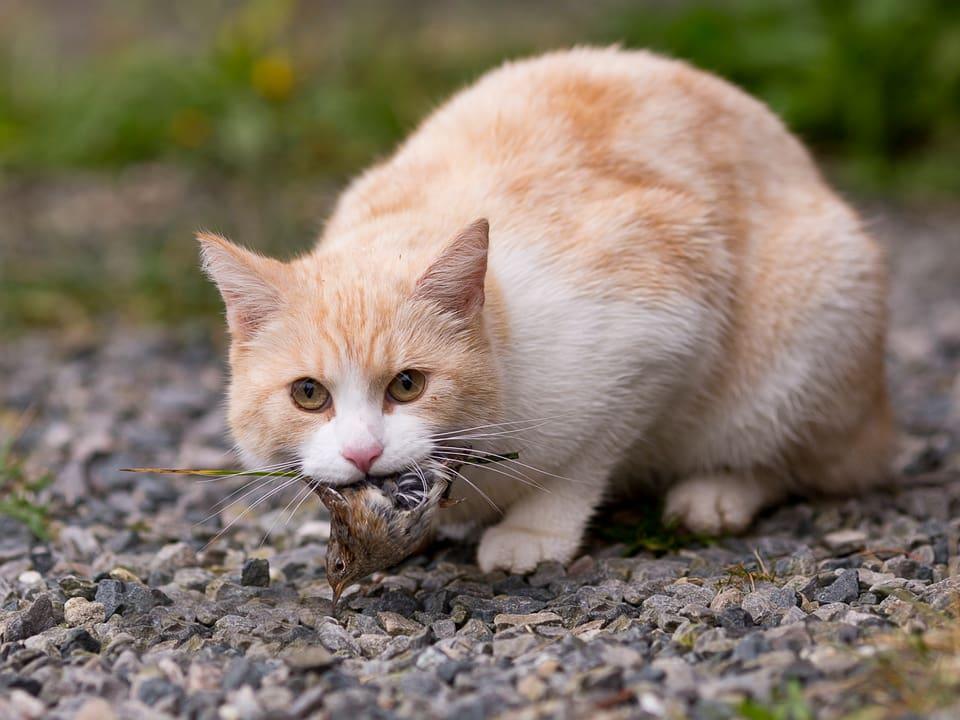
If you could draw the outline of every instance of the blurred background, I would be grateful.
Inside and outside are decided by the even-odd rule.
[[[287,256],[309,245],[336,193],[350,176],[389,150],[453,90],[504,59],[583,42],[653,48],[714,71],[765,100],[813,150],[833,182],[860,205],[905,208],[914,213],[940,212],[960,201],[960,4],[951,0],[769,0],[613,2],[319,2],[264,0],[222,2],[107,0],[0,0],[0,332],[9,337],[37,327],[83,334],[107,321],[164,324],[188,319],[219,322],[219,299],[198,272],[192,233],[203,226],[259,249]]]

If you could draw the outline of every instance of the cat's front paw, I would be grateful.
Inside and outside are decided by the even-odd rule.
[[[550,534],[537,530],[500,525],[491,527],[485,531],[479,545],[477,562],[484,573],[499,569],[518,574],[526,573],[535,569],[540,562],[550,560],[567,563],[579,547],[579,538],[571,538]]]

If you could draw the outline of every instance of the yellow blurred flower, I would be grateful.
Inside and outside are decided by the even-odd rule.
[[[294,74],[292,64],[287,56],[280,54],[270,54],[259,58],[253,66],[251,73],[251,83],[255,90],[266,99],[274,101],[282,101],[288,98],[292,92],[294,85]]]
[[[193,149],[202,146],[211,134],[210,122],[205,114],[196,108],[186,108],[176,113],[171,120],[169,130],[172,139],[178,144],[184,147]]]

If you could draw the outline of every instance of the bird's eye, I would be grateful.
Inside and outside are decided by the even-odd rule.
[[[300,408],[307,411],[319,411],[325,409],[328,405],[330,401],[330,395],[326,388],[314,379],[310,378],[302,378],[295,381],[291,384],[291,396],[296,405]]]
[[[422,372],[413,369],[409,369],[401,372],[396,375],[388,386],[387,391],[391,399],[400,403],[405,403],[410,402],[418,398],[423,393],[426,383],[426,377]]]
[[[337,559],[335,562],[335,569],[338,573],[342,573],[345,569],[345,562],[341,559]]]

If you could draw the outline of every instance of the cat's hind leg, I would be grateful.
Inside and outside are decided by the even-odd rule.
[[[895,442],[895,433],[890,409],[883,386],[879,385],[867,412],[852,427],[823,426],[807,433],[807,441],[790,449],[785,455],[780,472],[762,468],[748,471],[722,471],[698,474],[679,481],[667,491],[664,517],[669,520],[676,520],[692,531],[707,534],[736,533],[744,531],[760,511],[783,500],[790,491],[811,495],[849,495],[861,492],[890,478],[890,461]]]
[[[682,479],[669,489],[666,496],[664,516],[667,521],[679,522],[690,531],[709,535],[743,532],[759,511],[782,500],[787,494],[783,480],[768,470],[722,471],[698,474]]]

